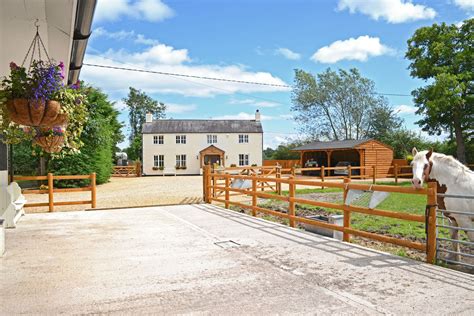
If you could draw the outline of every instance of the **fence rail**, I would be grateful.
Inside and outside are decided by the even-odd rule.
[[[17,176],[13,177],[13,181],[19,182],[24,181],[48,181],[47,189],[23,189],[21,193],[28,194],[48,194],[48,202],[30,203],[25,204],[24,207],[37,207],[48,206],[49,212],[53,212],[55,206],[76,205],[91,204],[91,208],[96,208],[96,174],[92,173],[88,175],[55,175],[49,172],[47,176]],[[55,202],[54,197],[54,193],[75,192],[81,192],[85,191],[91,191],[91,200],[71,201]],[[86,187],[76,188],[54,188],[54,180],[79,180],[81,179],[90,179],[90,185]]]
[[[295,223],[304,223],[342,232],[344,241],[349,242],[351,235],[358,236],[424,251],[427,253],[427,262],[434,263],[436,248],[436,187],[435,183],[429,183],[429,188],[417,189],[409,187],[396,187],[392,186],[351,183],[351,179],[344,179],[344,183],[300,180],[291,176],[290,178],[270,178],[256,174],[247,175],[226,173],[216,173],[207,166],[204,170],[203,175],[204,201],[208,203],[217,202],[222,203],[227,208],[232,205],[251,210],[253,217],[259,212],[288,219],[290,227],[295,227]],[[346,198],[349,190],[366,190],[388,192],[396,192],[406,194],[421,194],[427,197],[426,215],[412,214],[371,208],[346,204]],[[376,233],[359,230],[351,227],[351,213],[359,213],[376,216],[380,216],[426,224],[427,237],[426,243],[401,239]],[[295,215],[296,204],[304,204],[340,210],[344,215],[344,226],[339,226]],[[338,188],[343,191],[344,200],[343,204],[298,198],[295,193],[297,185]],[[288,202],[288,212],[284,213],[266,208],[257,205],[257,198],[275,199]],[[284,183],[289,185],[289,196],[282,195],[280,191],[273,194],[258,191],[259,182],[268,182],[280,185]],[[251,204],[231,200],[231,192],[251,198]],[[252,185],[248,188],[238,188],[232,187],[232,183],[237,180],[250,181]]]

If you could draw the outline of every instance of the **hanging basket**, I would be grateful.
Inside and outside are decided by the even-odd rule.
[[[41,147],[45,152],[50,153],[57,153],[61,151],[63,147],[64,143],[64,136],[60,136],[53,135],[49,136],[40,136],[35,138],[34,140],[34,144]]]
[[[28,126],[49,128],[55,126],[59,126],[64,125],[67,121],[67,114],[60,113],[61,106],[59,102],[55,101],[30,101],[26,99],[13,99],[7,101],[7,108],[10,118],[10,120],[18,124]]]

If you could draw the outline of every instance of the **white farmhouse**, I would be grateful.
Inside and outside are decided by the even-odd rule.
[[[148,175],[161,175],[171,170],[177,174],[200,174],[203,165],[216,163],[227,167],[234,165],[239,166],[262,165],[263,145],[263,131],[260,119],[260,114],[257,109],[254,120],[227,120],[163,119],[153,120],[152,115],[147,113],[146,122],[142,127],[143,147],[143,174]]]

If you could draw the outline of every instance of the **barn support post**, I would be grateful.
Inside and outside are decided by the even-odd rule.
[[[320,174],[322,184],[323,183],[324,183],[325,173],[325,168],[323,164],[321,167]],[[324,189],[324,184],[323,184],[321,188]]]
[[[374,165],[372,166],[373,180],[373,184],[377,183],[376,182],[376,166]]]
[[[352,179],[346,178],[344,180],[345,188],[344,186],[343,200],[344,206],[343,215],[344,213],[343,221],[343,225],[345,229],[350,228],[351,224],[351,214],[350,209],[346,209],[346,200],[349,188],[348,187],[348,186]],[[350,242],[350,234],[345,231],[343,233],[343,241],[348,242]]]
[[[436,220],[437,198],[437,182],[428,182],[428,186],[429,190],[427,197],[426,215],[426,228],[427,236],[426,240],[427,254],[427,262],[434,264],[436,257],[436,236],[437,232],[436,227]]]

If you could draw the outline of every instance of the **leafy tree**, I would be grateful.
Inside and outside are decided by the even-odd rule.
[[[142,136],[138,136],[133,139],[128,148],[125,149],[126,154],[127,152],[128,159],[136,161],[137,160],[141,160],[142,150]]]
[[[325,138],[330,140],[363,139],[380,133],[379,129],[385,129],[394,126],[399,126],[400,122],[395,118],[393,111],[389,106],[386,99],[376,94],[374,82],[367,78],[362,77],[357,69],[333,71],[329,67],[326,71],[315,76],[302,70],[295,70],[295,83],[292,94],[293,105],[292,110],[296,112],[295,119],[300,124],[302,133],[313,139]]]
[[[300,156],[299,152],[294,152],[290,150],[293,149],[299,146],[301,144],[297,143],[288,143],[286,144],[282,144],[277,147],[274,152],[272,156],[272,159],[279,160],[291,160],[298,159],[301,157]]]
[[[271,160],[274,152],[275,152],[275,150],[269,147],[267,147],[267,148],[263,150],[263,159],[266,160]]]
[[[457,146],[456,154],[459,161],[466,162],[466,141],[472,143],[474,131],[474,19],[467,19],[461,26],[442,24],[434,24],[429,27],[423,27],[415,31],[414,35],[408,40],[408,49],[405,56],[411,61],[410,67],[411,76],[425,80],[429,84],[413,91],[414,101],[418,109],[416,113],[424,117],[416,123],[425,131],[431,134],[440,134],[445,131],[453,135]]]
[[[87,94],[87,104],[89,112],[89,117],[81,136],[81,140],[84,144],[80,153],[73,155],[67,155],[59,157],[53,156],[49,163],[50,172],[54,172],[58,174],[87,174],[92,172],[96,172],[96,179],[98,184],[107,182],[112,172],[112,168],[117,144],[123,140],[123,136],[121,130],[123,126],[118,119],[119,112],[114,108],[113,103],[108,100],[108,96],[97,88],[89,87],[84,88]],[[76,185],[85,181],[68,181],[70,182],[63,181],[59,182],[60,185]]]
[[[166,107],[164,104],[157,101],[153,99],[144,92],[140,90],[130,87],[128,97],[123,99],[129,110],[129,120],[131,131],[128,139],[132,142],[137,136],[141,136],[141,130],[146,118],[146,114],[149,113],[153,114],[154,119],[163,118],[165,117],[165,113]]]
[[[417,147],[419,149],[428,149],[434,146],[429,142],[416,133],[412,131],[405,129],[399,129],[382,134],[384,135],[377,139],[392,147],[394,151],[394,158],[404,158],[411,153],[413,147]]]

